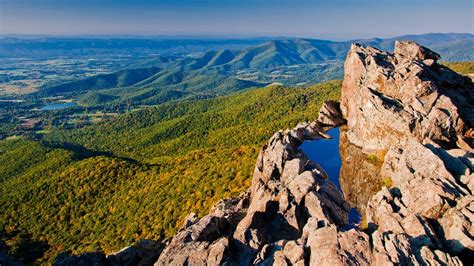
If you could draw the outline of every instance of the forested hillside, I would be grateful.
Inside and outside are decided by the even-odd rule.
[[[142,68],[118,71],[110,74],[103,74],[67,83],[57,85],[45,88],[39,93],[42,95],[61,94],[75,92],[79,92],[105,89],[117,87],[121,87],[128,86],[132,85],[149,77],[155,74],[160,70],[156,67],[150,67],[148,68]]]
[[[157,239],[172,235],[188,212],[206,213],[211,205],[223,198],[237,195],[249,186],[251,175],[260,146],[277,130],[295,126],[298,122],[316,119],[322,100],[339,98],[340,81],[333,81],[314,86],[301,88],[289,88],[275,86],[241,92],[234,95],[204,100],[173,103],[129,113],[96,125],[77,130],[56,130],[42,139],[0,140],[0,209],[2,237],[12,247],[12,253],[30,262],[40,257],[39,262],[51,259],[67,249],[76,252],[96,250],[114,251],[141,238]]]
[[[130,69],[104,75],[99,75],[57,84],[47,84],[37,94],[44,96],[61,96],[75,99],[82,105],[95,107],[106,106],[121,106],[156,105],[175,100],[205,98],[219,96],[254,87],[259,87],[276,82],[289,86],[311,84],[327,80],[342,78],[342,64],[352,43],[356,42],[386,50],[392,51],[395,40],[413,40],[430,47],[442,54],[444,61],[467,61],[474,60],[474,38],[472,34],[425,34],[423,35],[410,35],[384,39],[379,38],[338,42],[324,40],[293,38],[272,40],[264,43],[247,47],[240,50],[225,49],[175,56],[154,55],[133,63]]]
[[[473,74],[474,72],[474,61],[467,61],[465,62],[444,62],[443,64],[453,70],[459,73],[464,74]]]

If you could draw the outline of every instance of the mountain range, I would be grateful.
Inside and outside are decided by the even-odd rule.
[[[64,83],[45,86],[38,94],[46,96],[65,95],[78,98],[81,104],[91,106],[114,105],[155,105],[174,100],[204,98],[214,97],[253,87],[261,87],[275,82],[291,86],[342,78],[343,62],[351,44],[356,42],[386,50],[392,50],[395,40],[412,40],[431,47],[443,55],[443,61],[474,61],[474,34],[443,34],[435,33],[421,35],[408,35],[385,39],[378,38],[340,42],[322,40],[293,38],[273,40],[238,50],[225,49],[188,54],[184,56],[174,56],[159,55],[131,64],[129,69],[109,74],[104,74]]]
[[[142,68],[121,71],[106,75],[101,75],[81,80],[45,88],[42,93],[53,94],[66,92],[89,91],[86,95],[80,98],[81,102],[88,105],[100,105],[106,103],[159,104],[167,101],[189,97],[210,97],[252,87],[261,86],[275,82],[291,85],[295,85],[302,82],[316,83],[325,79],[341,78],[342,74],[342,63],[352,42],[357,42],[388,50],[393,49],[394,41],[398,39],[404,40],[409,39],[431,47],[445,55],[444,61],[465,61],[474,60],[474,36],[470,34],[426,34],[424,35],[409,35],[386,39],[375,39],[338,42],[310,39],[290,39],[276,40],[234,51],[226,49],[215,51],[209,51],[175,60],[171,60],[164,56],[159,56],[136,63],[132,66]],[[111,79],[122,82],[104,82],[103,79]]]

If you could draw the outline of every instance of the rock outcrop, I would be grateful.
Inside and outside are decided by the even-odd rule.
[[[176,235],[165,249],[155,265],[184,264],[196,265],[229,263],[239,265],[245,265],[261,263],[280,264],[286,262],[294,264],[304,265],[309,253],[306,243],[314,228],[322,228],[328,225],[341,226],[347,225],[349,206],[333,183],[327,180],[327,175],[319,165],[308,160],[298,147],[305,139],[315,139],[327,137],[321,132],[326,124],[318,122],[312,123],[304,123],[291,130],[277,132],[269,141],[261,151],[256,165],[251,188],[239,198],[223,200],[214,207],[208,215],[190,224],[186,222],[186,227]],[[339,121],[334,117],[333,121]]]
[[[439,55],[426,48],[411,42],[397,42],[394,54],[353,44],[346,61],[341,106],[336,102],[326,102],[315,123],[298,125],[295,129],[276,133],[262,150],[258,158],[251,187],[244,198],[232,200],[236,205],[226,210],[240,214],[233,221],[223,220],[227,227],[214,237],[196,241],[192,236],[202,231],[203,226],[198,222],[176,236],[161,255],[157,264],[192,262],[205,263],[214,262],[235,264],[360,265],[420,264],[455,265],[472,259],[474,208],[472,197],[472,161],[473,89],[471,80],[437,64]],[[338,126],[347,122],[347,139],[361,151],[375,155],[373,178],[378,180],[372,189],[379,189],[360,201],[367,206],[365,216],[368,229],[363,231],[356,228],[344,230],[348,217],[349,205],[333,184],[327,180],[325,172],[317,163],[309,161],[298,147],[305,139],[324,138],[326,126]],[[202,222],[209,227],[209,217],[220,217],[211,212]],[[194,260],[190,254],[200,254],[199,260]]]
[[[474,118],[474,94],[470,78],[458,74],[436,63],[440,56],[428,49],[412,42],[395,42],[395,54],[376,49],[371,47],[365,48],[357,44],[353,44],[348,54],[345,64],[344,82],[342,88],[341,109],[348,125],[348,131],[349,141],[367,150],[386,150],[404,138],[413,137],[424,144],[429,140],[445,148],[450,148],[458,147],[472,151],[472,145]]]
[[[431,261],[441,264],[460,264],[460,258],[468,262],[473,257],[474,209],[472,203],[472,184],[473,180],[472,147],[474,87],[471,80],[436,63],[440,56],[426,48],[411,42],[396,42],[394,55],[370,47],[366,48],[353,44],[345,64],[345,77],[342,90],[341,109],[347,122],[349,142],[356,144],[369,153],[383,155],[379,178],[383,180],[389,180],[389,188],[385,187],[370,199],[365,214],[370,229],[374,231],[371,235],[375,263],[424,263]]]
[[[251,187],[238,198],[223,200],[216,204],[206,216],[199,218],[192,214],[188,216],[181,230],[167,242],[163,251],[155,254],[155,265],[249,265],[253,264],[274,265],[452,265],[472,264],[474,256],[474,213],[473,134],[474,98],[472,81],[438,64],[440,56],[429,49],[410,42],[396,42],[394,54],[354,44],[347,56],[341,103],[331,101],[323,104],[317,122],[300,124],[293,129],[275,133],[261,150],[256,164]],[[299,147],[305,140],[323,139],[329,137],[324,133],[328,128],[345,125],[345,139],[356,147],[359,156],[376,156],[376,163],[371,178],[376,184],[370,188],[370,195],[360,195],[355,203],[363,212],[366,228],[348,225],[348,214],[350,207],[344,196],[328,178],[321,166],[309,160]],[[143,256],[133,250],[124,250],[107,258],[107,264],[122,265],[140,258],[138,263],[149,264],[151,255]],[[346,179],[366,177],[348,172]],[[354,160],[354,156],[342,154],[348,160]],[[350,186],[365,183],[347,181]],[[365,163],[363,158],[355,166]]]

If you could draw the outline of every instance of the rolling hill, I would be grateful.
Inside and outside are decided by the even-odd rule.
[[[239,195],[249,184],[251,175],[260,146],[278,129],[292,127],[300,121],[315,120],[323,100],[339,98],[340,80],[309,87],[291,88],[274,86],[240,92],[233,95],[204,100],[175,102],[123,115],[97,125],[75,130],[55,130],[42,140],[24,139],[0,141],[0,238],[10,246],[14,256],[22,257],[26,263],[46,263],[65,250],[80,252],[95,250],[113,251],[118,249],[125,243],[131,244],[140,238],[157,239],[174,234],[185,216],[192,211],[202,215],[221,198]],[[25,242],[31,245],[25,250]]]
[[[291,86],[318,82],[342,77],[342,64],[353,41],[387,50],[393,50],[394,41],[410,39],[431,47],[443,55],[443,61],[474,61],[474,34],[434,34],[409,35],[386,39],[380,38],[342,42],[297,38],[273,40],[239,50],[226,49],[196,53],[183,57],[172,57],[160,56],[133,63],[135,67],[139,66],[144,68],[125,70],[109,74],[96,76],[52,86],[48,86],[40,91],[40,95],[66,95],[77,98],[81,104],[91,106],[112,105],[157,105],[168,101],[215,97],[254,87],[259,87],[276,82]]]
[[[124,70],[108,74],[103,74],[57,85],[47,87],[41,90],[39,94],[47,95],[64,94],[73,92],[94,91],[111,88],[118,87],[130,86],[155,74],[160,70],[156,67],[150,67],[148,68],[144,68]]]

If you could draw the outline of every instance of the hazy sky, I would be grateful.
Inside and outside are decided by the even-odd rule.
[[[358,0],[351,1],[333,0],[208,0],[135,0],[131,1],[119,0],[0,0],[0,34],[21,34],[88,35],[105,34],[111,35],[122,34],[147,35],[218,35],[259,36],[263,35],[296,36],[342,39],[365,37],[381,37],[432,32],[466,32],[473,33],[474,23],[474,0]]]

